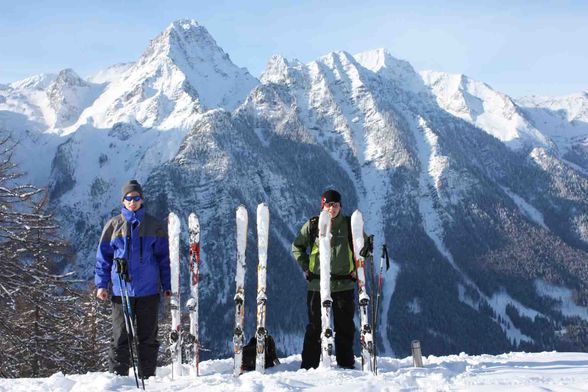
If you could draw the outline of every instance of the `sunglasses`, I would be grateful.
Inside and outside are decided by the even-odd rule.
[[[339,206],[340,203],[338,202],[328,202],[324,203],[324,206],[327,207],[334,207]]]
[[[137,202],[141,200],[142,200],[142,196],[139,195],[135,196],[126,196],[125,195],[124,200],[131,202],[129,201],[135,200],[133,201]]]

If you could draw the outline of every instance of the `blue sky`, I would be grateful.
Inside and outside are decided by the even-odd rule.
[[[175,19],[193,18],[206,28],[237,65],[245,67],[256,76],[260,75],[271,55],[276,54],[309,62],[331,51],[345,50],[353,54],[366,50],[385,47],[396,57],[407,60],[418,70],[428,69],[468,75],[514,97],[525,95],[563,95],[588,89],[588,1],[516,1],[392,1],[365,0],[361,1],[294,1],[162,0],[126,1],[122,0],[80,1],[0,0],[0,82],[10,82],[42,72],[56,72],[64,68],[72,68],[82,76],[87,76],[112,64],[136,60],[152,39]]]

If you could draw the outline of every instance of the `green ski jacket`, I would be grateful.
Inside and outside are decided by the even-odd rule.
[[[350,275],[355,269],[351,244],[349,243],[350,231],[349,218],[340,213],[332,220],[331,235],[331,274],[339,276]],[[318,276],[320,272],[319,242],[318,235],[311,245],[310,219],[302,226],[298,235],[292,244],[291,250],[294,257],[301,267],[303,271],[309,271],[317,277],[310,280],[308,286],[308,291],[320,291],[320,280]],[[351,279],[335,279],[331,278],[331,292],[337,292],[349,290],[353,290],[355,286],[355,281]],[[310,248],[310,254],[307,252]]]

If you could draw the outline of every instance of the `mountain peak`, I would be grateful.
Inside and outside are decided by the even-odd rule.
[[[136,122],[145,127],[158,127],[165,129],[180,127],[189,128],[193,118],[193,114],[214,108],[234,110],[259,82],[246,69],[236,66],[203,26],[190,19],[181,19],[171,23],[167,28],[151,41],[143,54],[133,66],[122,72],[91,107],[83,113],[77,125],[85,124],[90,117],[94,126],[108,128],[119,122]]]
[[[326,54],[318,59],[318,61],[330,67],[334,67],[338,63],[343,65],[352,64],[356,64],[356,59],[352,55],[345,51],[334,51]]]
[[[82,79],[72,68],[67,68],[60,71],[55,80],[50,87],[53,88],[57,85],[82,86],[87,86],[89,83]]]
[[[376,72],[385,67],[390,63],[392,59],[396,60],[391,55],[385,48],[379,48],[373,50],[365,51],[355,55],[356,60],[360,62],[364,67]]]
[[[509,96],[494,89],[487,84],[473,79],[463,74],[451,74],[443,72],[429,71],[422,71],[420,76],[435,98],[436,103],[442,108],[453,115],[462,119],[474,125],[500,140],[515,150],[531,146],[552,147],[552,142],[543,134],[536,129],[526,118]]]
[[[423,83],[421,78],[408,61],[403,60],[393,57],[387,49],[382,48],[372,50],[363,52],[354,55],[355,60],[366,68],[380,75],[397,83],[402,88],[406,90],[417,92],[423,90]]]
[[[184,60],[196,57],[201,60],[213,55],[228,59],[228,57],[217,44],[205,27],[198,24],[195,20],[187,19],[181,19],[171,23],[164,31],[151,41],[147,49],[138,62],[138,66],[150,62],[155,58],[165,58],[170,59],[174,62],[178,61],[183,62]]]
[[[83,110],[92,104],[102,91],[102,86],[83,80],[72,68],[67,68],[60,71],[53,83],[48,87],[46,92],[50,108],[54,111],[51,114],[47,113],[45,117],[50,128],[54,128],[70,126],[76,121]]]
[[[197,21],[193,19],[183,18],[172,22],[168,27],[166,30],[173,29],[182,31],[183,30],[190,30],[194,28],[200,27],[200,26]]]
[[[27,89],[44,90],[51,85],[57,76],[51,73],[43,73],[26,78],[22,80],[11,83],[9,86],[14,89]]]
[[[268,62],[264,71],[260,78],[262,83],[277,83],[284,82],[289,83],[297,78],[295,69],[299,70],[305,66],[297,59],[289,60],[280,55],[273,55]]]

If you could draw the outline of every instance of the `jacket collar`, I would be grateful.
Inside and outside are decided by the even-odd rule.
[[[127,221],[131,223],[139,222],[139,224],[142,220],[144,216],[145,212],[145,207],[143,206],[138,210],[134,212],[127,209],[123,206],[122,208],[121,206],[121,213],[125,219]]]
[[[334,218],[333,217],[331,221],[332,223],[332,227],[338,227],[341,223],[343,220],[343,214],[341,210],[338,215]]]

